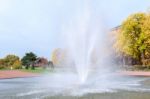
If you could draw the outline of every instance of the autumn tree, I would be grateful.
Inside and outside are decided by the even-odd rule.
[[[20,61],[18,56],[14,55],[8,55],[4,58],[5,62],[5,66],[7,66],[9,68],[13,67],[13,66],[16,61]],[[21,65],[20,64],[20,66],[21,66]]]
[[[19,60],[17,60],[13,63],[12,68],[15,69],[21,69],[22,67],[21,61]]]
[[[2,69],[6,68],[5,64],[5,60],[4,59],[0,59],[0,69]]]
[[[52,52],[52,56],[51,57],[52,61],[55,66],[68,66],[73,64],[73,63],[70,57],[69,58],[69,53],[66,49],[62,49],[58,48],[56,49]]]
[[[62,64],[62,62],[64,58],[64,54],[62,49],[58,48],[56,49],[52,52],[52,56],[51,56],[53,64],[57,66],[63,65]]]
[[[19,57],[15,55],[7,55],[7,56],[1,59],[0,60],[0,68],[8,68],[11,69],[9,68],[14,69],[20,69],[22,67],[20,63],[21,63]],[[16,65],[17,65],[17,66],[16,67]]]
[[[143,24],[142,29],[141,37],[141,41],[138,42],[143,44],[140,45],[142,45],[140,49],[142,53],[142,57],[143,57],[142,61],[144,65],[150,65],[150,14],[147,14],[146,17],[146,19]]]
[[[120,31],[117,35],[117,38],[115,44],[115,48],[118,53],[122,53],[123,55],[130,56],[135,59],[138,60],[139,64],[143,64],[143,60],[145,60],[145,54],[146,56],[149,52],[149,46],[150,42],[149,44],[150,36],[150,16],[148,14],[144,13],[136,13],[131,15],[123,22],[121,26]]]

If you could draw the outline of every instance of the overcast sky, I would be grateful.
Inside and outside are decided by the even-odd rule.
[[[0,57],[3,57],[8,54],[15,54],[21,57],[27,52],[33,51],[34,52],[39,56],[41,56],[46,57],[50,59],[52,50],[63,46],[62,41],[60,37],[60,33],[62,32],[62,26],[72,18],[72,17],[77,15],[78,11],[84,7],[83,5],[85,4],[87,0],[0,0],[0,53]],[[89,0],[90,9],[93,9],[90,11],[93,11],[95,16],[100,16],[100,18],[104,19],[106,24],[105,24],[108,28],[112,28],[121,24],[121,23],[129,14],[139,12],[146,12],[150,6],[150,1],[148,0]]]

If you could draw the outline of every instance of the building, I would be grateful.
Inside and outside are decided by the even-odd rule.
[[[47,60],[46,58],[40,57],[38,58],[37,59],[34,63],[34,66],[37,67],[44,67],[42,68],[52,67],[53,69],[53,63],[52,62]]]

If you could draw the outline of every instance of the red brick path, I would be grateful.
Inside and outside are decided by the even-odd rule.
[[[0,79],[4,79],[15,78],[19,78],[30,77],[34,77],[39,76],[39,75],[35,73],[31,73],[18,70],[0,70]],[[120,72],[122,75],[137,76],[150,77],[150,72],[140,71],[122,71]]]
[[[39,75],[34,73],[25,72],[18,70],[1,70],[0,73],[0,79],[5,79],[12,78],[16,78],[29,77],[34,77]]]
[[[137,76],[150,77],[150,72],[142,71],[122,71],[121,74],[126,75],[133,76]]]

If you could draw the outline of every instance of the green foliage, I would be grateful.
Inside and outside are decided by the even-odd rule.
[[[24,65],[26,68],[27,70],[31,64],[33,69],[34,69],[34,68],[33,64],[32,66],[33,62],[36,62],[34,61],[38,58],[37,57],[34,53],[30,52],[31,53],[26,53],[24,57],[21,59],[22,65]]]

